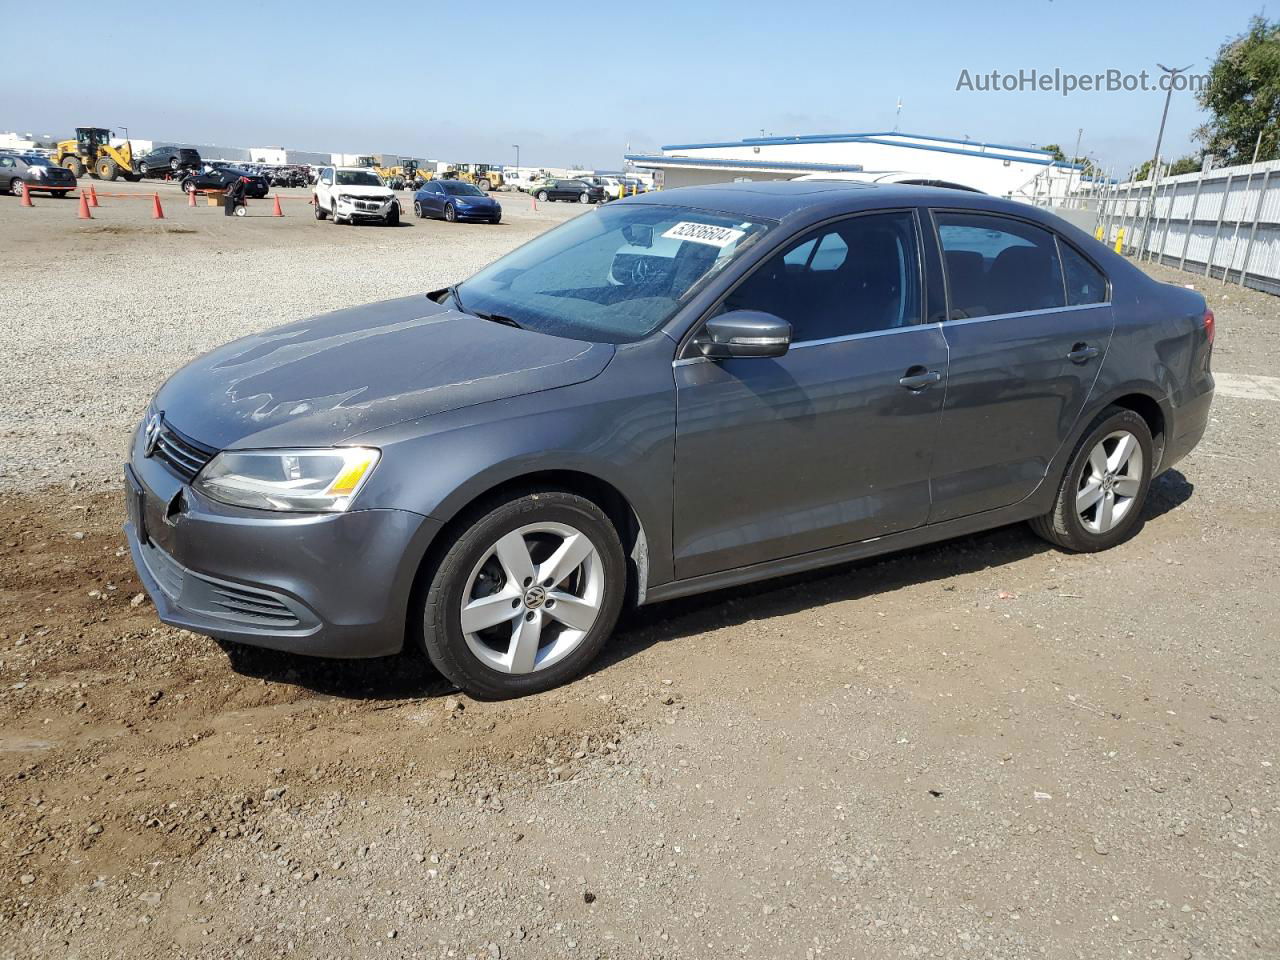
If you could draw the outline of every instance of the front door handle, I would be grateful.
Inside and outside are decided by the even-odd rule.
[[[919,364],[908,369],[905,375],[898,380],[900,386],[910,390],[917,391],[922,390],[933,384],[941,382],[942,376],[938,371],[930,371]]]
[[[1097,347],[1091,346],[1082,342],[1073,345],[1072,351],[1067,354],[1067,358],[1073,362],[1078,364],[1082,364],[1098,356],[1100,351]]]

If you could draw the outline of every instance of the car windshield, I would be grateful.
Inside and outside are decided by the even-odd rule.
[[[636,204],[605,207],[579,217],[540,236],[487,268],[457,287],[461,308],[469,312],[507,317],[526,328],[553,335],[596,342],[625,343],[643,338],[667,321],[709,277],[719,272],[761,237],[773,223],[673,206]]]
[[[362,170],[358,171],[338,170],[336,174],[336,181],[338,185],[347,186],[383,186],[381,180],[372,172]]]
[[[485,194],[476,187],[465,182],[444,180],[441,184],[445,192],[454,196],[485,196]]]

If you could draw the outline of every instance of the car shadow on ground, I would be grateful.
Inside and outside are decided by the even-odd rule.
[[[614,635],[591,670],[598,673],[653,646],[711,630],[785,615],[834,603],[861,599],[907,587],[999,567],[1055,549],[1030,531],[1026,524],[1020,523],[887,555],[646,606],[625,614]],[[400,700],[443,696],[456,688],[433,668],[416,647],[395,656],[364,660],[339,660],[307,657],[221,642],[234,671],[253,678],[296,685],[324,695],[363,700]],[[1193,496],[1194,485],[1175,469],[1154,480],[1142,513],[1143,526],[1179,507]]]

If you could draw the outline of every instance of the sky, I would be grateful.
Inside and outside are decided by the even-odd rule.
[[[620,4],[508,3],[385,5],[356,0],[181,6],[58,3],[58,25],[15,30],[31,0],[0,0],[0,122],[0,129],[69,138],[75,126],[126,127],[135,138],[236,146],[277,146],[326,152],[403,154],[457,162],[514,163],[518,144],[523,165],[619,168],[624,153],[656,152],[664,144],[742,139],[748,136],[893,130],[1017,145],[1060,143],[1069,154],[1081,129],[1081,151],[1119,173],[1152,155],[1165,93],[957,90],[962,76],[1039,72],[1158,74],[1157,63],[1206,71],[1222,42],[1244,31],[1261,4],[1225,0],[1147,4],[1051,0],[885,3],[725,0],[648,0]],[[1191,92],[1173,93],[1162,156],[1175,157],[1193,151],[1192,133],[1205,119]],[[242,11],[242,25],[228,25],[231,11]]]

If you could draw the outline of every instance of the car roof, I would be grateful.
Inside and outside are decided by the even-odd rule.
[[[815,221],[845,213],[899,206],[935,205],[940,207],[965,208],[1012,214],[1023,218],[1046,222],[1043,213],[1030,204],[953,189],[890,183],[872,183],[852,181],[781,180],[738,182],[669,189],[626,198],[620,202],[676,205],[715,211],[756,219]]]

